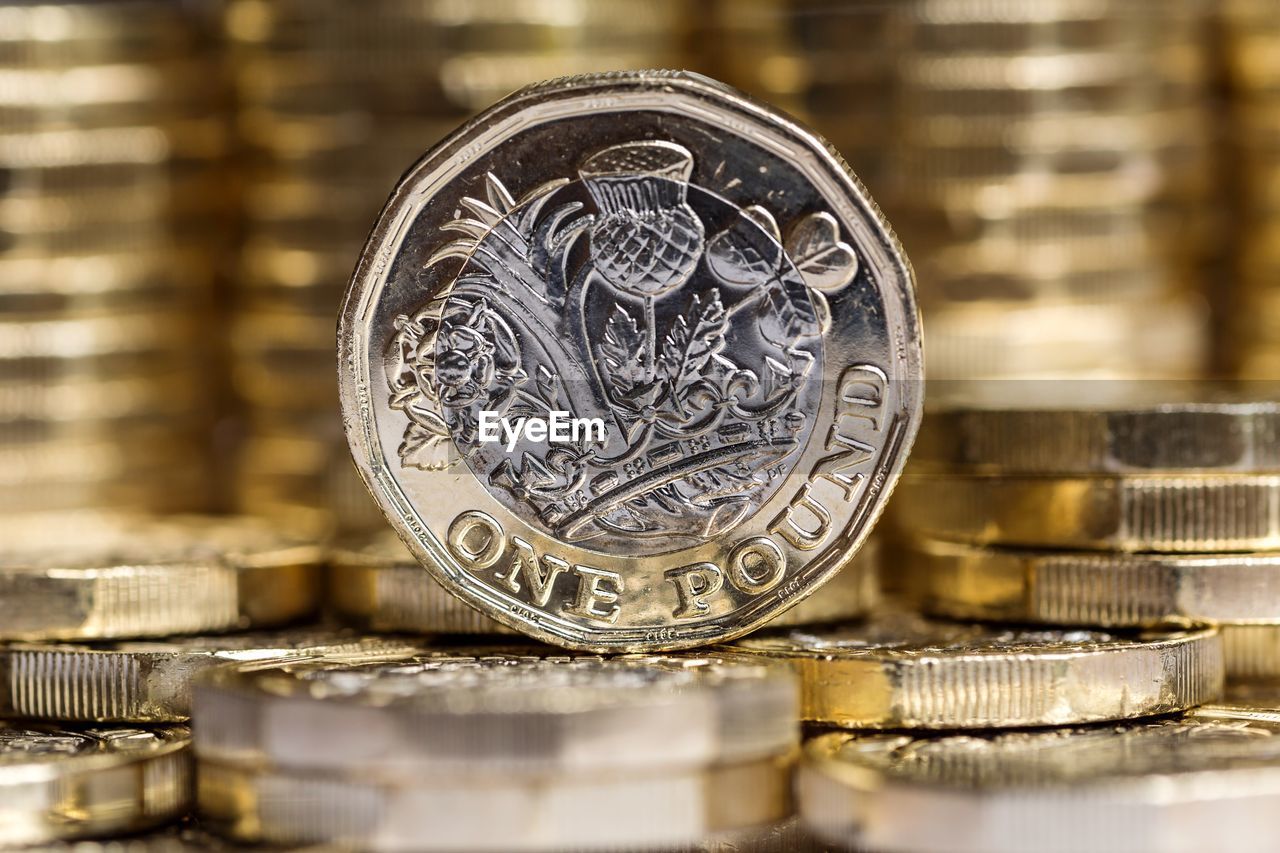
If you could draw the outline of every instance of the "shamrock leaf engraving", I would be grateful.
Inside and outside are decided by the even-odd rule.
[[[810,214],[793,227],[786,244],[788,254],[810,288],[820,291],[833,291],[845,286],[851,281],[858,268],[858,259],[852,247],[839,239],[839,225],[833,216],[825,212]]]

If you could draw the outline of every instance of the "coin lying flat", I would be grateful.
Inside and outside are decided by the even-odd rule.
[[[1181,718],[1116,726],[1023,732],[916,736],[908,734],[829,734],[808,742],[798,785],[798,805],[805,823],[820,836],[865,849],[919,853],[992,853],[1034,850],[1052,853],[1162,851],[1193,853],[1209,849],[1269,851],[1280,828],[1280,713],[1207,707]]]
[[[1083,477],[970,477],[924,474],[903,480],[895,507],[904,526],[921,535],[947,540],[1030,547],[1203,553],[1225,551],[1273,550],[1280,546],[1280,475],[1173,476],[1139,475]]]
[[[572,774],[534,780],[516,778],[474,779],[426,776],[398,786],[381,781],[309,775],[293,771],[224,766],[202,760],[198,779],[201,815],[215,829],[241,842],[280,844],[336,843],[343,848],[376,851],[538,851],[679,848],[715,834],[770,824],[790,816],[790,762],[783,758],[765,758],[733,765],[599,776]]]
[[[1131,718],[1183,710],[1220,695],[1223,683],[1221,644],[1213,629],[1124,635],[1077,629],[1020,629],[931,621],[911,614],[890,613],[861,624],[746,638],[724,648],[791,663],[802,679],[802,716],[807,721],[850,728],[962,729],[1060,725]]]
[[[912,460],[916,465],[968,473],[1038,475],[1204,472],[1256,473],[1280,470],[1280,388],[1253,383],[1232,394],[1224,389],[1177,383],[1053,383],[1052,387],[1027,382],[974,384],[954,391],[966,394],[966,402],[943,403],[927,416]]]
[[[322,581],[319,546],[281,531],[267,522],[246,517],[146,516],[102,516],[87,521],[54,515],[5,526],[0,559],[0,640],[101,639],[161,636],[281,624],[308,615],[317,605]]]
[[[903,573],[913,597],[925,611],[948,618],[1108,627],[1265,622],[1280,622],[1280,555],[1272,553],[1179,554],[1100,553],[989,548],[917,539],[910,544]]]
[[[50,725],[0,722],[0,843],[7,845],[39,844],[59,839],[129,833],[166,823],[186,813],[191,803],[190,733],[183,726],[155,729],[117,728],[66,729]]]
[[[540,658],[499,649],[476,656],[448,648],[407,656],[309,660],[215,668],[196,683],[193,708],[200,759],[225,764],[268,766],[301,772],[365,772],[386,780],[416,779],[435,773],[484,776],[549,773],[627,773],[746,760],[788,752],[796,740],[796,684],[786,669],[710,658],[646,658],[631,661],[590,658]]]
[[[308,627],[280,631],[89,644],[21,643],[0,646],[0,674],[4,675],[0,696],[0,717],[72,721],[160,723],[185,721],[190,715],[191,682],[204,670],[229,662],[262,661],[318,655],[348,655],[403,654],[412,646],[394,638],[362,637],[342,630]]]
[[[567,79],[528,88],[500,103],[434,149],[402,180],[374,230],[347,295],[340,327],[340,382],[352,455],[383,511],[438,582],[496,620],[540,639],[577,648],[618,651],[678,648],[738,636],[820,587],[862,542],[893,485],[919,420],[920,353],[910,271],[890,232],[852,176],[812,134],[706,78],[676,72],[636,72]],[[533,432],[501,441],[492,430],[523,421]]]

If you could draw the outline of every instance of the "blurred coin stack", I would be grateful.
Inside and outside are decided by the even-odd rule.
[[[1267,0],[1231,0],[1222,4],[1221,19],[1224,33],[1231,112],[1231,150],[1237,153],[1235,198],[1238,215],[1236,285],[1234,322],[1227,330],[1238,371],[1248,379],[1280,379],[1280,6]]]
[[[1183,377],[1200,373],[1207,351],[1207,320],[1197,278],[1215,225],[1204,203],[1212,183],[1201,2],[1184,0],[1157,5],[1127,0],[916,0],[833,4],[803,0],[755,0],[721,4],[716,22],[726,45],[722,73],[739,87],[796,112],[827,137],[871,188],[914,261],[926,329],[930,378],[1094,375]]]
[[[895,105],[897,44],[901,34],[900,19],[908,3],[887,3],[882,0],[849,0],[836,4],[823,0],[715,0],[702,23],[708,28],[705,55],[715,66],[716,76],[812,125],[837,149],[877,198],[885,185],[888,156],[894,144],[892,122]]]
[[[1010,381],[982,396],[969,389],[960,404],[939,401],[928,417],[912,462],[912,474],[895,497],[899,523],[907,536],[904,581],[927,612],[947,617],[1108,629],[1184,625],[1217,625],[1224,640],[1227,678],[1246,681],[1280,676],[1280,444],[1280,404],[1262,388],[1227,389],[1169,384],[1054,383],[1052,388]]]
[[[215,35],[198,3],[180,4],[155,0],[8,4],[0,9],[0,486],[0,512],[111,506],[156,509],[195,508],[209,500],[206,432],[217,385],[209,354],[211,278],[230,203],[220,167],[227,146],[226,101]]]
[[[1035,3],[916,0],[902,42],[889,183],[880,199],[914,260],[928,331],[929,377],[1141,376],[1185,377],[1202,371],[1207,352],[1205,307],[1195,293],[1205,245],[1204,211],[1212,179],[1205,97],[1207,59],[1201,45],[1202,4],[1194,0],[1154,4],[1129,0],[1050,0]]]
[[[244,227],[232,340],[234,384],[243,403],[247,435],[239,460],[237,499],[242,508],[260,512],[301,511],[336,517],[345,529],[380,528],[384,523],[353,472],[338,412],[335,373],[335,316],[370,225],[402,171],[473,113],[527,83],[564,75],[616,69],[681,66],[688,5],[686,0],[575,2],[568,0],[506,0],[473,4],[439,0],[377,0],[369,5],[323,0],[230,0],[225,20],[239,101],[238,125],[245,180]]]

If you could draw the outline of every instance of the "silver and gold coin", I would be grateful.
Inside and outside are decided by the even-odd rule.
[[[369,630],[459,634],[516,634],[513,630],[484,615],[449,593],[424,569],[392,531],[385,531],[330,549],[329,602],[343,619]],[[771,620],[768,627],[830,623],[857,618],[870,612],[879,601],[880,540],[873,536],[820,591]]]
[[[787,754],[797,741],[797,685],[786,668],[714,656],[646,656],[635,659],[544,657],[517,647],[472,650],[443,648],[399,656],[383,654],[223,667],[210,670],[195,686],[193,715],[200,761],[321,774],[372,774],[399,785],[435,774],[487,776],[638,773],[745,761]]]
[[[1050,549],[1077,549],[1195,553],[1232,551],[1275,550],[1280,546],[1280,474],[1181,475],[1135,474],[1100,476],[960,476],[926,473],[904,479],[894,508],[902,525],[917,534],[944,540]]]
[[[61,839],[125,834],[145,830],[181,818],[191,807],[193,790],[189,731],[180,726],[151,729],[129,728],[67,728],[35,723],[0,722],[0,843],[16,846],[44,844]]]
[[[924,611],[947,618],[1114,628],[1171,625],[1280,623],[1280,554],[1267,552],[1162,554],[1146,553],[1110,553],[994,548],[916,539],[902,552],[904,585]],[[1224,631],[1224,646],[1231,646]]]
[[[190,516],[152,517],[120,515],[84,518],[56,515],[12,521],[5,526],[5,545],[0,554],[0,637],[7,640],[106,639],[159,636],[273,626],[305,617],[317,607],[323,582],[320,547],[309,539],[293,536],[264,521],[245,517]]]
[[[920,415],[920,352],[911,274],[899,247],[854,177],[813,134],[706,78],[675,72],[636,72],[552,81],[504,100],[432,151],[406,176],[383,211],[349,290],[340,325],[341,393],[353,455],[378,504],[436,580],[495,620],[540,639],[574,648],[617,651],[679,648],[739,636],[816,591],[863,542],[902,466]],[[488,427],[527,420],[535,433],[500,443]],[[528,158],[547,167],[513,173],[503,164]]]
[[[217,831],[242,842],[293,845],[329,844],[372,851],[544,851],[621,849],[704,850],[697,842],[726,833],[740,833],[753,843],[758,836],[751,828],[771,826],[791,816],[790,761],[785,757],[767,757],[730,765],[690,766],[600,776],[569,774],[534,780],[512,776],[486,779],[426,775],[399,786],[382,780],[310,775],[289,770],[230,766],[200,761],[199,800],[202,819]]]
[[[984,383],[971,382],[942,387],[943,401],[929,411],[913,455],[913,469],[969,474],[1064,475],[1213,473],[1262,473],[1280,470],[1277,438],[1280,434],[1280,392],[1268,399],[1269,386],[1247,385],[1237,391],[1203,384],[1122,382]]]
[[[1062,725],[1149,716],[1184,710],[1219,696],[1223,687],[1222,647],[1214,629],[1123,634],[1081,629],[1037,629],[932,621],[911,614],[890,613],[859,624],[745,638],[724,648],[754,657],[787,662],[800,674],[803,694],[802,715],[806,721],[849,728],[884,729],[980,729]]]
[[[807,827],[826,840],[855,848],[918,853],[1003,853],[1007,851],[1167,851],[1183,853],[1219,848],[1243,851],[1267,851],[1280,827],[1280,713],[1272,709],[1208,706],[1179,718],[1111,726],[1023,732],[984,732],[932,735],[902,733],[828,734],[807,742],[798,784],[798,806]]]
[[[414,647],[406,640],[362,636],[332,628],[304,627],[272,632],[255,632],[208,636],[76,644],[56,643],[16,643],[0,645],[0,672],[4,679],[0,692],[0,716],[10,719],[29,718],[71,722],[181,723],[190,717],[191,685],[200,672],[224,664],[324,656],[402,654]]]

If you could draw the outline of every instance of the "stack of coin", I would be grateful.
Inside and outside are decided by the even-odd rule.
[[[0,461],[0,510],[5,513],[96,506],[154,509],[198,508],[209,499],[205,441],[213,385],[208,352],[210,286],[218,237],[231,205],[218,171],[226,148],[225,99],[214,34],[198,3],[177,4],[161,0],[109,0],[97,2],[7,4],[0,12]]]
[[[1205,307],[1195,291],[1212,223],[1203,221],[1212,176],[1198,0],[1156,4],[1126,0],[914,0],[834,4],[805,0],[724,2],[717,24],[725,35],[724,75],[748,91],[798,111],[835,145],[874,192],[915,263],[928,338],[930,377],[1185,376],[1198,374],[1207,351]]]
[[[771,105],[789,112],[817,128],[844,157],[877,198],[886,181],[888,156],[893,146],[893,113],[895,106],[896,50],[901,34],[900,19],[908,3],[887,3],[882,0],[849,0],[835,5],[827,0],[716,0],[703,23],[709,28],[706,59],[716,66],[716,75]]]
[[[1280,269],[1280,60],[1280,8],[1266,0],[1233,0],[1222,5],[1231,98],[1231,147],[1236,154],[1237,178],[1234,197],[1240,218],[1238,232],[1236,313],[1234,326],[1229,331],[1238,371],[1249,379],[1280,379],[1280,289],[1275,286]]]
[[[233,381],[246,410],[247,437],[239,463],[237,488],[240,507],[261,512],[312,510],[355,530],[384,524],[352,470],[338,412],[334,363],[334,317],[372,221],[402,171],[474,112],[527,83],[562,75],[630,68],[681,66],[688,0],[569,2],[562,0],[507,0],[474,4],[437,0],[376,0],[371,4],[308,0],[230,0],[225,20],[239,101],[238,128],[243,148],[245,232],[238,273],[238,313],[233,330]]]
[[[1263,853],[1272,849],[1280,824],[1280,694],[1204,707],[1182,716],[1120,725],[974,733],[832,733],[808,742],[796,794],[803,819],[818,835],[846,848],[909,853],[1089,853],[1093,851],[1187,853],[1215,849]]]
[[[790,763],[798,741],[796,682],[785,669],[711,657],[645,657],[615,659],[546,657],[510,650],[423,650],[415,654],[229,666],[211,670],[196,686],[193,714],[199,770],[199,809],[208,827],[237,841],[291,845],[330,844],[365,850],[540,850],[669,849],[776,824],[790,816]]]
[[[151,517],[97,513],[27,515],[20,525],[6,526],[0,557],[0,845],[49,843],[57,840],[131,833],[175,820],[190,812],[193,796],[188,718],[191,680],[197,673],[222,662],[347,653],[405,653],[405,642],[363,637],[333,628],[294,628],[275,632],[247,631],[293,622],[315,611],[321,586],[320,548],[251,518],[190,516]],[[219,632],[203,637],[181,637],[199,632]]]
[[[1207,79],[1197,0],[1155,4],[1125,0],[1050,0],[1036,3],[916,0],[899,49],[900,66],[889,182],[880,198],[916,263],[929,336],[930,378],[1088,375],[1180,377],[1197,374],[1204,366],[1207,327],[1203,304],[1190,289],[1202,259],[1205,224],[1196,217],[1212,183],[1208,122],[1203,103]]]
[[[942,404],[927,416],[911,472],[895,498],[896,515],[908,538],[905,583],[928,612],[951,617],[1113,629],[1205,624],[1221,626],[1229,679],[1280,677],[1280,466],[1276,436],[1280,434],[1280,402],[1259,387],[1232,391],[1200,387],[1128,386],[1122,397],[1109,400],[1056,387],[1057,403],[1038,402],[1024,383],[1001,383],[1005,388],[981,402]]]

